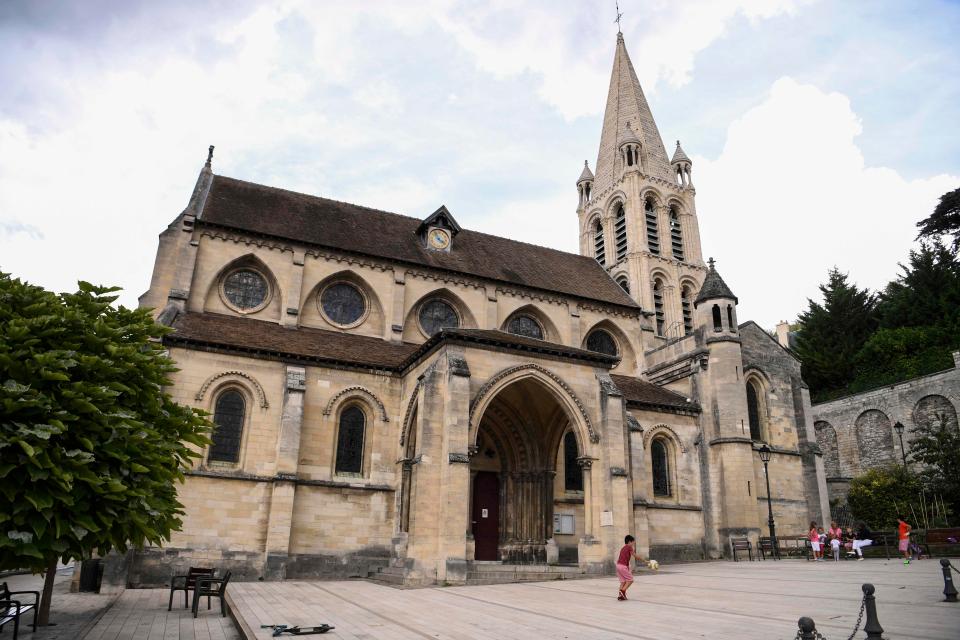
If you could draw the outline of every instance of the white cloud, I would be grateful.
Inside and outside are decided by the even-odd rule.
[[[717,257],[719,271],[741,300],[740,319],[754,319],[770,329],[779,319],[793,319],[806,305],[806,298],[818,299],[818,284],[824,281],[828,269],[836,265],[861,286],[879,289],[897,274],[897,261],[905,258],[916,234],[915,223],[931,212],[941,194],[955,187],[960,177],[943,175],[908,181],[891,168],[867,167],[855,140],[863,128],[846,97],[784,77],[775,82],[765,100],[730,125],[724,150],[716,160],[694,157],[694,178],[704,254]]]

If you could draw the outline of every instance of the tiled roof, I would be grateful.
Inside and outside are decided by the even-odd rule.
[[[241,231],[287,239],[312,245],[458,273],[635,309],[640,309],[593,258],[569,253],[464,229],[456,237],[449,252],[428,250],[415,234],[422,220],[328,199],[296,193],[215,175],[197,225],[212,224]]]
[[[654,408],[663,408],[700,413],[699,405],[674,392],[653,383],[629,376],[611,374],[611,378],[623,395],[628,404],[646,406]]]
[[[173,321],[174,332],[164,337],[164,343],[171,346],[185,346],[232,352],[245,352],[253,355],[306,361],[329,365],[402,371],[444,341],[484,345],[511,350],[536,353],[547,357],[587,361],[596,366],[613,367],[620,358],[586,350],[515,335],[496,330],[464,329],[446,329],[423,344],[393,343],[379,338],[314,328],[287,328],[275,323],[215,313],[185,313]]]

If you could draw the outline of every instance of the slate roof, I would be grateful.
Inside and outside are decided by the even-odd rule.
[[[584,181],[590,181],[594,180],[594,173],[590,170],[587,159],[584,162],[584,168],[579,177],[577,181],[578,184]]]
[[[734,300],[738,304],[738,300],[716,270],[715,265],[712,258],[709,260],[710,267],[699,292],[694,301],[695,306],[709,299],[725,298]]]
[[[164,337],[164,344],[168,345],[271,357],[284,360],[298,360],[335,366],[344,366],[401,372],[444,341],[483,345],[515,351],[532,352],[550,357],[579,360],[610,368],[618,362],[618,357],[493,330],[467,329],[446,329],[422,344],[389,342],[380,338],[307,327],[287,328],[275,323],[215,313],[185,313],[176,318],[172,325],[174,332]]]
[[[197,226],[212,225],[415,265],[454,272],[639,310],[638,305],[612,280],[604,269],[592,258],[464,229],[456,237],[449,252],[432,251],[424,247],[415,234],[422,220],[342,202],[265,186],[215,175]]]
[[[684,162],[692,163],[692,162],[682,149],[679,140],[677,142],[675,151],[671,161],[672,164],[680,162]]]
[[[658,409],[668,409],[672,410],[699,413],[700,409],[699,405],[687,399],[683,396],[658,385],[630,376],[611,374],[611,378],[616,386],[623,394],[628,405],[643,406]]]

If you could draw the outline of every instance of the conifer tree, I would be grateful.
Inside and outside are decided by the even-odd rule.
[[[855,358],[864,344],[877,327],[875,296],[866,289],[861,289],[848,282],[848,276],[834,267],[828,274],[828,282],[819,286],[824,298],[822,304],[808,299],[808,309],[799,315],[800,327],[797,338],[796,351],[802,362],[803,377],[811,389],[811,395],[815,401],[839,395],[854,378],[856,371]]]
[[[953,251],[960,251],[960,187],[941,196],[939,203],[931,215],[917,223],[919,230],[918,238],[935,239],[945,235],[953,235]]]

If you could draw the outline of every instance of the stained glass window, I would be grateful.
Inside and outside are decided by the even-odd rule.
[[[335,324],[342,325],[350,325],[362,318],[366,310],[366,305],[364,297],[357,287],[346,283],[336,283],[324,289],[321,295],[321,307],[326,317]]]
[[[433,299],[422,305],[419,314],[420,325],[427,334],[431,336],[443,329],[448,328],[455,328],[459,326],[459,318],[451,305],[444,301],[439,299]]]
[[[261,306],[266,300],[268,293],[268,286],[264,277],[258,272],[248,269],[242,269],[230,273],[224,281],[223,290],[224,294],[231,304],[242,310],[253,309]]]
[[[611,335],[606,330],[598,329],[589,334],[586,342],[586,346],[588,350],[597,352],[613,356],[617,356],[617,348],[616,343]]]
[[[542,340],[544,338],[542,329],[538,322],[532,317],[522,313],[511,318],[507,327],[507,331],[513,334]]]
[[[361,473],[364,441],[365,416],[362,410],[355,406],[350,406],[343,411],[340,417],[335,470],[339,473]]]
[[[568,431],[564,437],[564,464],[565,490],[570,491],[583,491],[583,472],[578,462],[579,453],[575,434]]]
[[[213,461],[238,462],[245,412],[245,403],[242,394],[234,390],[227,390],[218,397],[215,407],[214,420],[215,428],[212,435],[212,443],[209,453],[209,460]]]
[[[651,464],[653,479],[654,496],[660,496],[669,497],[671,494],[668,454],[666,445],[662,440],[658,439],[652,442],[651,447]]]

